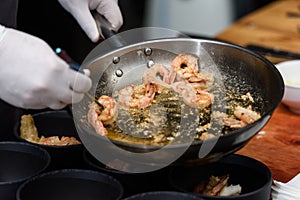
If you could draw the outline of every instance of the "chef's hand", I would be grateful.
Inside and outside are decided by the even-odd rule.
[[[97,42],[100,38],[100,35],[98,31],[96,23],[90,11],[94,10],[105,17],[111,24],[114,28],[114,31],[116,31],[120,28],[123,23],[122,15],[118,5],[118,0],[58,0],[62,6],[69,12],[71,13],[88,36],[93,42]]]
[[[17,107],[29,109],[41,109],[43,108],[60,109],[73,102],[75,103],[80,101],[83,97],[83,93],[89,90],[91,86],[91,79],[84,75],[70,69],[67,63],[66,63],[53,52],[49,45],[42,40],[38,38],[14,29],[6,28],[0,25],[0,98],[5,101]]]

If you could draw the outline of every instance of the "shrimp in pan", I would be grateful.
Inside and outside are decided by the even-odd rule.
[[[250,124],[256,121],[261,118],[260,114],[254,111],[253,111],[251,107],[246,108],[239,106],[237,106],[234,111],[234,115],[239,119],[242,121],[247,124]]]
[[[157,91],[157,87],[154,84],[150,83],[146,85],[130,85],[124,88],[118,92],[118,100],[119,104],[128,108],[145,108],[151,105]]]
[[[192,107],[199,108],[204,108],[212,104],[213,102],[213,95],[205,91],[199,90],[195,90],[190,83],[189,83],[185,81],[179,81],[181,82],[176,82],[172,84],[172,86],[173,90],[179,94],[182,97],[184,102],[188,105]]]
[[[171,88],[171,85],[174,81],[176,74],[173,70],[170,70],[165,66],[161,64],[154,64],[152,67],[146,70],[143,76],[143,80],[144,84],[138,85],[130,85],[126,87],[118,92],[118,102],[122,105],[129,108],[145,108],[151,105],[157,92],[161,91],[162,87]]]
[[[196,73],[195,75],[187,79],[190,84],[195,88],[197,89],[206,90],[212,86],[214,82],[214,78],[212,74],[208,72],[201,71],[201,72]]]
[[[237,106],[234,110],[234,115],[237,119],[225,117],[223,121],[224,121],[224,125],[228,126],[232,128],[241,128],[256,121],[261,118],[260,114],[252,110],[251,107],[246,108],[239,106]]]
[[[151,83],[155,85],[159,88],[161,86],[168,88],[171,88],[170,83],[171,85],[174,81],[176,77],[176,73],[172,69],[170,70],[165,66],[161,64],[157,64],[157,63],[150,68],[146,70],[143,77],[144,83],[145,84],[151,84]],[[159,77],[160,76],[162,77]]]
[[[192,55],[186,54],[179,54],[179,55],[175,57],[171,64],[172,69],[182,78],[186,79],[192,77],[193,77],[199,72],[198,65],[198,58]]]
[[[118,106],[114,98],[104,95],[98,99],[98,101],[102,106],[102,107],[97,104],[96,102],[92,102],[89,106],[88,117],[88,121],[94,128],[97,133],[102,136],[107,134],[107,131],[104,125],[111,124],[115,121],[118,115]]]

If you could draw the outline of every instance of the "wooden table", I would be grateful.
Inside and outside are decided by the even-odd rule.
[[[298,30],[300,25],[300,17],[288,17],[287,12],[300,13],[300,0],[278,0],[242,18],[231,26],[216,36],[217,39],[226,41],[243,46],[250,44],[254,44],[293,52],[300,53],[300,30]],[[284,182],[286,182],[293,178],[296,174],[300,173],[300,116],[291,112],[281,103],[273,114],[270,120],[262,130],[257,135],[253,137],[247,145],[236,153],[244,155],[257,159],[267,165],[272,171],[274,179]],[[283,60],[267,57],[271,62],[276,63]]]

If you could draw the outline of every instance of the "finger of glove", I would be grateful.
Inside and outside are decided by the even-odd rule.
[[[46,105],[48,107],[55,110],[64,108],[65,107],[70,104],[77,103],[81,101],[83,99],[84,95],[83,93],[77,93],[73,91],[70,90],[67,94],[65,91],[65,95],[62,97],[61,97],[59,101],[56,99],[49,101],[48,102]]]
[[[87,35],[91,40],[91,41],[96,42],[99,40],[100,36],[96,23],[88,7],[84,7],[82,10],[79,10],[73,11],[73,15],[81,27]]]
[[[72,99],[72,103],[78,103],[79,102],[83,99],[84,95],[83,93],[79,93],[73,92]]]
[[[91,77],[89,77],[85,75],[74,71],[70,69],[69,71],[69,75],[70,87],[74,92],[80,93],[84,93],[90,90],[91,86],[92,86],[92,82],[90,78]]]
[[[72,99],[73,91],[67,86],[60,85],[59,87],[55,88],[50,88],[52,89],[56,89],[55,91],[51,91],[52,95],[53,96],[49,96],[49,95],[42,97],[44,98],[40,101],[48,107],[55,110],[63,108],[67,105],[72,103]]]
[[[121,12],[119,7],[116,1],[112,1],[111,0],[107,1],[101,1],[97,7],[96,9],[98,13],[104,16],[111,24],[114,29],[114,31],[118,31],[123,24],[123,20]]]
[[[62,109],[68,105],[67,103],[61,102],[53,102],[46,107],[48,107],[54,110],[58,110]]]
[[[68,93],[65,93],[64,97],[62,97],[60,101],[55,100],[47,101],[50,103],[46,105],[46,106],[52,109],[58,110],[56,109],[61,109],[72,103],[77,103],[81,101],[83,99],[84,95],[83,93],[78,93],[70,90]]]

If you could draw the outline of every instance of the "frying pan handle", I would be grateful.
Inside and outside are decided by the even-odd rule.
[[[115,35],[117,33],[114,30],[113,26],[111,25],[105,17],[101,15],[97,12],[96,11],[92,11],[92,14],[94,18],[99,32],[102,38],[102,39],[106,39]]]
[[[101,15],[97,12],[96,11],[92,11],[92,14],[94,18],[99,32],[102,40],[107,39],[113,36],[115,36],[112,40],[109,41],[110,46],[117,48],[122,47],[126,45],[126,42],[122,40],[122,38],[115,34],[117,34],[118,33],[114,31],[114,27],[111,24],[105,17]]]

